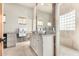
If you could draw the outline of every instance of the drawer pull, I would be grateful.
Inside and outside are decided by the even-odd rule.
[[[0,38],[0,42],[4,41],[4,39]]]

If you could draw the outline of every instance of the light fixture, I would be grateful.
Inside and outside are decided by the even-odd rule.
[[[44,5],[44,3],[41,3],[41,5]]]
[[[49,22],[46,24],[49,26],[53,25]]]
[[[38,25],[43,25],[43,22],[42,21],[38,21]]]

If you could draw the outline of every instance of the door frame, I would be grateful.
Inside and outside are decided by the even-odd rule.
[[[0,49],[0,56],[4,55],[3,54],[3,24],[2,20],[3,16],[2,17],[3,13],[3,5],[4,4],[0,3],[1,6],[0,7],[1,8],[0,13],[1,20],[0,21],[1,21],[0,24],[1,27],[0,32],[1,30],[0,34],[0,36],[1,34],[0,39],[1,37],[0,42],[1,40],[0,44],[1,48]]]
[[[60,7],[61,3],[56,3],[55,10],[55,19],[56,31],[56,41],[54,43],[56,47],[55,50],[56,48],[56,52],[55,52],[57,57],[58,56],[60,55]]]

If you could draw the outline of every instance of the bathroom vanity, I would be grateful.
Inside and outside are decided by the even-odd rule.
[[[41,35],[40,35],[37,33],[33,33],[31,39],[30,38],[30,43],[31,47],[38,56],[42,56],[43,55],[42,51],[43,53],[43,43]]]
[[[54,39],[54,35],[52,34],[40,34],[42,35],[35,33],[32,35],[31,41],[30,39],[32,49],[33,49],[38,56],[53,56],[54,54],[54,43],[53,45]]]
[[[47,35],[42,35],[43,39],[43,56],[53,56],[54,54],[54,35],[52,34],[45,34]]]

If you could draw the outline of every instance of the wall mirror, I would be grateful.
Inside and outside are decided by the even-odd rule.
[[[52,31],[52,4],[50,3],[38,3],[37,6],[37,16],[36,14],[37,18],[37,30],[38,32],[47,33],[51,33]]]

